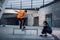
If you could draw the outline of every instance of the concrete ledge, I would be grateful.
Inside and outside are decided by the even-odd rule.
[[[26,35],[37,35],[38,37],[38,29],[25,29],[23,32],[21,29],[17,28],[13,28],[13,35],[18,34],[19,34],[23,35],[21,34]]]

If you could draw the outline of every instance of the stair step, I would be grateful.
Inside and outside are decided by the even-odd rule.
[[[39,36],[41,37],[37,36],[31,35],[8,35],[6,36],[2,35],[5,37],[0,37],[0,39],[5,40],[54,40],[54,37],[50,36],[44,37]]]

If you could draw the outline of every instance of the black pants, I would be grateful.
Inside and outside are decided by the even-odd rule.
[[[48,31],[50,30],[47,30],[47,27],[44,27],[42,31],[42,34],[48,34],[46,33],[52,34],[52,30]]]
[[[25,27],[25,18],[21,18],[23,19],[18,19],[20,27],[20,29],[23,27]]]

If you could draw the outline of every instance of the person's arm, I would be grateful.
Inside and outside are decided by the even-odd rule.
[[[15,12],[19,12],[19,10],[15,10]]]
[[[15,12],[18,12],[16,9]]]
[[[17,10],[13,10],[16,12],[17,12]]]

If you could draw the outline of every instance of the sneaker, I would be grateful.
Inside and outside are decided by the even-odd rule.
[[[25,27],[23,27],[22,30],[23,32],[25,29]]]
[[[46,37],[47,37],[47,35],[43,35]]]
[[[25,27],[22,28],[25,29]]]
[[[2,26],[5,27],[5,25]]]
[[[42,36],[44,35],[39,35]]]

